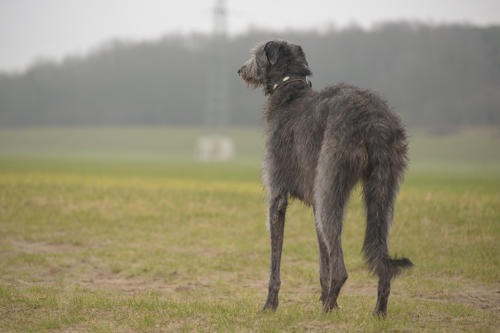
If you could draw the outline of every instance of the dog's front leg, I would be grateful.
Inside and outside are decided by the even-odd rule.
[[[270,274],[268,294],[267,300],[262,311],[264,311],[269,309],[275,311],[278,306],[278,296],[281,282],[280,279],[280,265],[281,259],[284,230],[285,217],[287,205],[287,195],[280,195],[272,198],[270,201],[268,219],[269,217],[269,224],[271,243],[270,270]]]

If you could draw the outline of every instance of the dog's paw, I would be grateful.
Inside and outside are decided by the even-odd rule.
[[[326,313],[330,312],[332,310],[336,310],[340,309],[336,301],[329,301],[327,300],[323,302],[323,311]]]
[[[277,300],[273,300],[273,301],[268,300],[260,311],[261,313],[266,312],[275,312],[278,306],[278,302]]]
[[[386,319],[387,313],[386,311],[375,309],[372,314],[379,319],[383,319],[382,320]]]

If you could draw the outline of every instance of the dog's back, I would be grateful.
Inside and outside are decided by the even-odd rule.
[[[278,180],[283,183],[278,185],[287,189],[291,195],[311,205],[314,201],[314,186],[321,148],[326,152],[337,147],[344,147],[344,152],[350,159],[351,172],[356,172],[359,177],[365,177],[373,167],[370,163],[370,155],[376,153],[381,148],[388,152],[394,150],[402,154],[403,170],[405,166],[407,145],[405,130],[397,115],[390,111],[385,101],[373,92],[344,84],[338,84],[324,89],[319,92],[312,91],[288,103],[266,111],[268,115],[267,131],[268,136],[264,167],[272,167],[280,170]],[[269,102],[268,107],[274,107]]]

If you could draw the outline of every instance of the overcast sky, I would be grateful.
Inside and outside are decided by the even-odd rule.
[[[157,38],[168,33],[210,32],[212,27],[211,8],[216,0],[186,0],[180,1],[158,0],[0,0],[0,71],[22,70],[39,57],[60,59],[69,54],[82,54],[108,40],[113,38],[132,40]],[[244,33],[250,27],[260,27],[281,30],[288,28],[300,29],[305,28],[323,30],[332,24],[341,27],[354,23],[368,28],[381,21],[406,19],[437,23],[466,22],[481,25],[500,24],[500,0],[345,0],[341,1],[327,0],[230,0],[226,2],[229,14],[228,21],[230,34]]]

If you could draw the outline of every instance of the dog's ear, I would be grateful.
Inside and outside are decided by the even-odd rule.
[[[270,41],[264,46],[264,50],[269,63],[272,65],[276,64],[278,60],[281,47],[280,43],[274,41]]]

